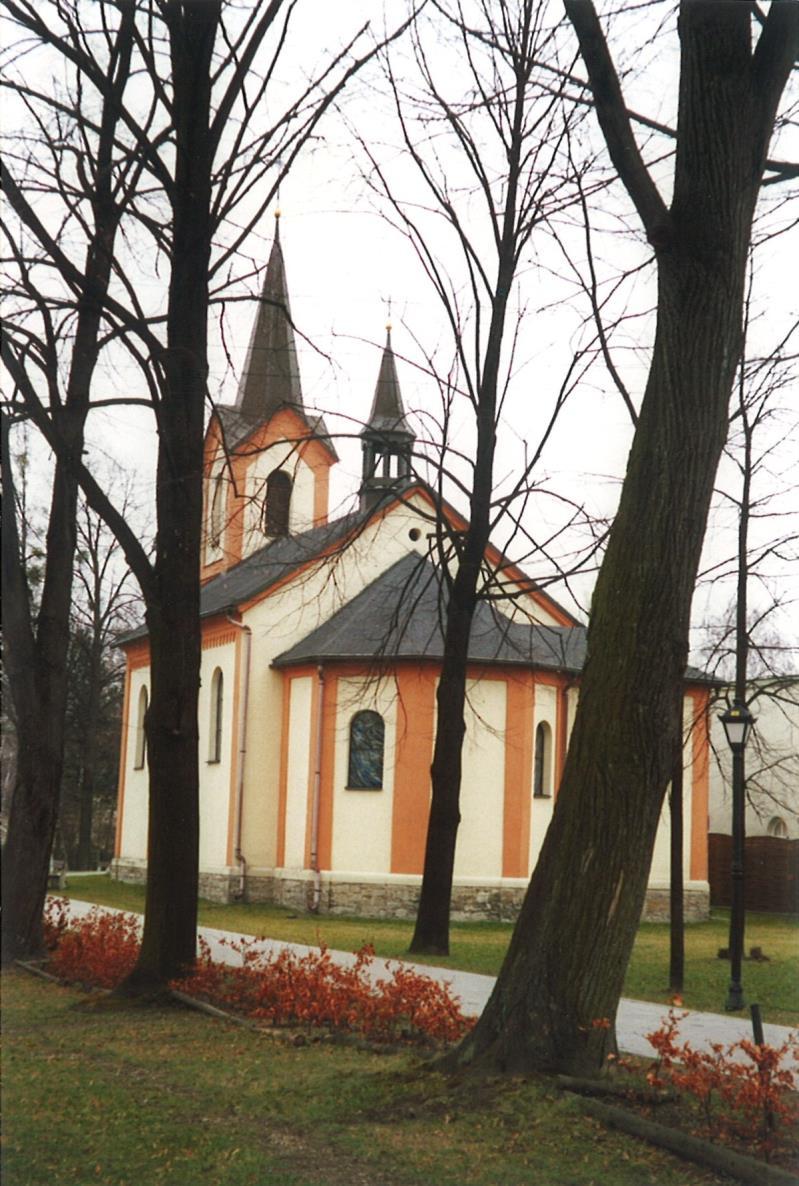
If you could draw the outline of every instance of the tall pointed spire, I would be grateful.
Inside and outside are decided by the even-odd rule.
[[[391,325],[389,324],[369,419],[361,432],[363,456],[362,481],[360,495],[362,509],[372,508],[385,497],[408,482],[412,474],[412,452],[415,436],[406,419],[391,341]]]
[[[275,234],[266,271],[259,310],[255,321],[236,400],[235,408],[248,418],[265,422],[282,406],[290,405],[304,412],[294,332],[292,325],[284,261],[280,239],[278,210],[276,214]]]

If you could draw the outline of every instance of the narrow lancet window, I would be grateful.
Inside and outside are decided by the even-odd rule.
[[[263,532],[268,536],[281,536],[289,534],[290,504],[293,484],[290,475],[283,470],[277,469],[272,472],[267,479],[265,504],[263,511]]]
[[[148,693],[147,688],[143,686],[140,690],[138,699],[134,751],[134,769],[144,769],[147,753],[146,722],[148,703]]]
[[[547,723],[542,722],[537,726],[535,736],[533,793],[536,798],[551,797],[551,729]]]
[[[221,761],[222,749],[222,740],[224,693],[224,685],[223,674],[220,668],[215,668],[211,683],[211,698],[209,728],[209,745],[208,762],[217,763]]]

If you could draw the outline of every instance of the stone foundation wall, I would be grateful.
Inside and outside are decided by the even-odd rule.
[[[319,909],[322,914],[355,915],[370,918],[395,918],[412,920],[416,915],[420,890],[420,879],[352,880],[322,874]],[[311,906],[315,888],[311,875],[285,876],[257,872],[246,876],[244,896],[240,900],[238,872],[217,873],[201,872],[199,882],[200,896],[212,901],[226,903],[238,900],[272,903],[305,913]],[[516,881],[505,884],[457,884],[453,886],[451,914],[453,921],[515,921],[526,889],[526,882]],[[709,887],[700,881],[686,886],[684,894],[684,911],[686,922],[703,921],[709,917]],[[669,891],[667,887],[652,886],[648,889],[642,917],[643,921],[664,922],[669,919]],[[112,876],[118,880],[140,884],[146,880],[145,865],[134,862],[116,861],[112,865]]]
[[[370,882],[330,879],[322,875],[320,913],[357,915],[365,917],[415,919],[420,889],[419,882]],[[526,891],[526,882],[522,884],[498,885],[454,885],[452,894],[451,917],[453,921],[491,921],[514,922]],[[287,878],[275,877],[275,903],[299,911],[309,910],[313,892],[313,884],[310,878]],[[684,894],[684,914],[686,922],[705,921],[709,916],[709,891],[705,882],[686,887]],[[669,889],[660,887],[650,887],[647,892],[642,920],[665,923],[669,918]]]
[[[684,889],[683,900],[684,918],[686,922],[695,922],[706,921],[709,917],[710,898],[708,885],[702,883],[697,886],[689,886]],[[670,917],[670,893],[668,888],[648,887],[642,917],[642,921],[655,922],[668,922]]]
[[[144,862],[133,862],[115,859],[110,863],[110,872],[112,879],[120,881],[124,883],[142,885],[146,884],[146,866]]]

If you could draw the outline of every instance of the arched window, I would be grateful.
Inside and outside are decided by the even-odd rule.
[[[788,828],[785,820],[780,817],[775,816],[770,819],[767,825],[767,835],[779,838],[788,838]]]
[[[137,709],[135,743],[134,748],[134,769],[141,769],[145,766],[147,751],[146,728],[146,718],[148,706],[148,692],[146,686],[141,686],[139,693]]]
[[[551,730],[547,723],[541,721],[536,729],[535,737],[534,760],[533,795],[537,798],[551,797]]]
[[[220,668],[216,668],[213,674],[211,684],[211,696],[209,726],[209,746],[208,759],[209,763],[216,763],[221,760],[222,752],[222,741],[224,690],[223,674]]]
[[[348,776],[348,789],[381,789],[383,784],[384,737],[385,731],[383,718],[377,712],[367,710],[356,713],[350,723]]]
[[[269,474],[266,483],[266,496],[263,511],[263,532],[268,536],[282,536],[289,533],[289,521],[290,503],[293,483],[288,473],[284,470],[276,469]]]
[[[209,543],[212,548],[220,548],[225,522],[226,485],[224,471],[220,471],[213,480],[212,484],[211,501],[209,520]]]

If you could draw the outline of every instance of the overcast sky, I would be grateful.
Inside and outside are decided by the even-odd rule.
[[[332,114],[280,193],[281,231],[294,319],[300,333],[299,354],[306,405],[322,410],[334,431],[354,432],[370,408],[390,304],[394,346],[406,408],[416,414],[420,436],[428,435],[440,408],[437,385],[426,372],[420,346],[446,366],[452,351],[443,314],[406,241],[387,224],[362,174],[368,165],[349,134],[346,121],[387,161],[407,197],[421,194],[411,167],[400,156],[398,130],[377,68],[353,86],[343,106],[346,119]],[[548,232],[534,237],[520,269],[515,298],[525,311],[500,437],[497,472],[500,481],[516,472],[526,442],[535,443],[572,354],[586,340],[581,328],[587,311]],[[572,396],[553,433],[537,477],[548,488],[605,515],[612,513],[631,438],[631,420],[603,367],[597,366]],[[672,4],[636,8],[612,41],[629,106],[667,124],[675,121],[678,56]],[[287,42],[282,83],[287,89],[364,21],[371,18],[375,32],[400,20],[406,4],[348,0],[343,6],[306,2],[298,6],[294,35]],[[763,250],[756,290],[757,325],[752,338],[762,350],[797,314],[795,272],[796,233]],[[653,326],[654,270],[650,265],[621,294],[632,319],[616,335],[614,357],[637,403],[642,393]],[[145,502],[152,487],[154,440],[149,414],[119,409],[99,415],[91,434],[99,447],[129,466],[134,458]],[[617,187],[593,213],[608,235],[597,240],[598,260],[610,269],[645,264],[648,254],[625,196]],[[232,402],[255,310],[240,303],[229,312],[224,346],[217,334],[212,339],[210,386],[213,398]],[[336,442],[342,459],[332,490],[334,509],[343,506],[356,490],[361,455],[356,441]],[[530,530],[539,537],[564,514],[563,507],[546,495],[529,504]],[[670,167],[668,141],[644,135],[645,151],[667,199]],[[274,213],[268,212],[251,237],[247,252],[257,266],[265,266],[274,230]],[[726,512],[714,518],[708,555],[719,558],[729,548],[734,517]],[[461,86],[451,51],[430,41],[431,55],[439,54],[445,80],[454,96]],[[783,490],[789,480],[780,475],[792,456],[789,445],[774,457],[772,483]],[[781,392],[786,424],[799,420],[796,386]],[[584,257],[580,229],[569,232],[559,227],[576,258]],[[105,378],[119,387],[136,381],[132,371],[113,374],[108,363]],[[586,122],[581,144],[586,151],[601,144]],[[157,298],[160,279],[145,272],[140,283]],[[799,144],[781,144],[780,156],[799,159]],[[587,577],[574,586],[584,604],[592,581]],[[410,66],[406,48],[397,51],[400,74]],[[461,442],[469,441],[468,411],[464,405]],[[787,576],[777,563],[773,578],[787,589]],[[704,593],[696,599],[699,618],[708,612]],[[715,590],[713,605],[717,609],[728,594]],[[570,605],[568,591],[555,588],[554,595]],[[530,563],[529,570],[544,573],[546,564]],[[727,467],[722,474],[727,486],[735,479]],[[797,510],[797,496],[781,505]],[[608,15],[612,6],[599,4],[600,15]],[[571,65],[566,38],[564,64]]]

